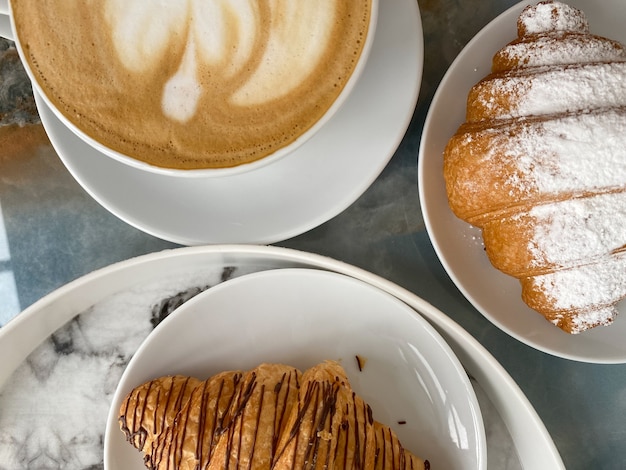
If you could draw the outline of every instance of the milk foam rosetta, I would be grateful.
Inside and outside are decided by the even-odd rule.
[[[82,131],[113,149],[155,165],[176,168],[228,167],[259,159],[290,143],[315,124],[336,99],[350,77],[359,58],[367,35],[371,14],[371,0],[348,2],[340,0],[186,0],[155,2],[140,0],[57,0],[42,2],[35,0],[13,0],[13,13],[21,46],[37,82],[56,107]]]

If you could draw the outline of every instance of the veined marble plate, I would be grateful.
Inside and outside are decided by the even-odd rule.
[[[270,246],[218,245],[175,249],[142,256],[112,265],[84,276],[56,290],[28,308],[0,329],[0,423],[0,467],[20,468],[41,463],[43,467],[88,468],[102,464],[102,437],[114,392],[127,362],[163,315],[200,290],[238,276],[269,269],[303,267],[327,270],[351,276],[387,292],[407,304],[432,324],[448,343],[467,371],[478,396],[487,434],[488,468],[496,470],[505,467],[512,470],[526,468],[564,469],[564,465],[552,439],[531,404],[507,372],[475,339],[443,313],[409,291],[385,279],[358,268],[323,256]]]
[[[454,216],[448,205],[443,176],[443,151],[447,142],[464,119],[467,94],[471,87],[489,72],[493,53],[516,37],[516,20],[523,7],[535,1],[523,1],[496,18],[470,41],[450,67],[436,92],[425,123],[419,154],[419,194],[426,227],[441,262],[455,284],[476,309],[503,331],[532,347],[563,358],[592,363],[626,363],[626,303],[622,302],[618,305],[620,313],[612,326],[595,328],[577,335],[569,335],[551,324],[540,315],[529,308],[521,299],[521,288],[519,282],[493,268],[484,252],[480,231]],[[569,0],[568,3],[585,11],[589,20],[591,32],[626,42],[626,3],[622,0]]]
[[[129,444],[118,426],[119,409],[127,394],[134,388],[149,380],[166,375],[187,375],[203,379],[226,370],[249,370],[263,362],[287,364],[304,370],[326,360],[339,361],[346,371],[352,387],[372,408],[374,418],[394,430],[405,448],[430,462],[433,468],[476,470],[487,468],[485,433],[479,405],[467,374],[449,346],[430,324],[406,304],[389,294],[355,278],[322,270],[295,268],[271,270],[247,275],[219,284],[198,295],[177,309],[150,334],[138,349],[123,374],[112,402],[105,435],[104,469],[141,470],[144,466],[142,453]],[[364,364],[360,369],[357,364],[356,356],[363,358]]]
[[[78,138],[54,116],[41,97],[35,94],[42,121],[53,145],[65,165],[83,188],[106,209],[136,228],[163,239],[186,245],[217,243],[248,243],[269,244],[301,234],[336,216],[356,200],[375,180],[394,154],[412,118],[421,82],[423,59],[423,39],[419,9],[416,0],[381,0],[379,8],[378,23],[369,60],[352,94],[333,118],[314,136],[289,156],[256,170],[232,176],[199,178],[179,178],[142,171],[104,156]]]

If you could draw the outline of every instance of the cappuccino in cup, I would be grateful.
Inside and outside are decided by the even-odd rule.
[[[14,27],[23,58],[37,86],[56,111],[80,132],[113,151],[156,167],[176,169],[202,169],[234,167],[262,159],[289,145],[313,128],[336,102],[361,59],[368,36],[372,34],[373,0],[46,0],[11,0]]]

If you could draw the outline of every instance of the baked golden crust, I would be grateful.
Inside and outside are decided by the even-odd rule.
[[[374,470],[392,469],[397,470],[408,470],[425,468],[424,461],[415,456],[402,447],[397,436],[392,429],[377,422],[374,422],[374,437],[376,452]]]
[[[450,207],[457,216],[479,227],[487,220],[515,213],[522,209],[581,196],[609,192],[624,191],[626,156],[623,147],[626,130],[626,106],[592,111],[482,122],[462,125],[450,140],[444,152],[444,175]]]
[[[279,469],[308,468],[333,468],[341,462],[351,468],[368,468],[373,464],[374,458],[373,435],[371,431],[373,420],[368,406],[351,389],[344,371],[337,363],[328,361],[311,368],[304,372],[301,387],[298,395],[297,412],[292,413],[287,425],[287,432],[281,436],[277,461],[274,468]]]
[[[292,367],[279,364],[262,364],[247,372],[231,371],[218,374],[202,382],[195,383],[185,402],[176,407],[179,411],[159,421],[158,432],[150,434],[151,446],[140,445],[125,431],[131,443],[144,452],[146,467],[153,469],[190,470],[200,468],[214,469],[237,468],[254,470],[275,469],[326,469],[335,468],[358,469],[425,469],[431,466],[403,448],[394,432],[388,427],[374,421],[370,407],[352,390],[342,367],[334,361],[326,361],[302,372]],[[138,387],[129,394],[124,403],[134,402],[136,396],[143,397],[138,403],[150,403],[156,409],[174,412],[175,408],[164,403],[165,396],[157,384],[169,384],[173,379],[166,377],[151,381]],[[135,428],[152,428],[153,420],[145,413],[136,413],[132,406],[123,405],[120,410],[120,424],[132,421]],[[175,390],[183,390],[184,377],[177,377]]]
[[[147,455],[146,461],[149,468],[160,469],[175,469],[194,468],[195,463],[208,461],[214,451],[222,431],[231,421],[238,391],[241,386],[243,372],[238,371],[229,371],[218,374],[203,382],[195,389],[185,404],[176,415],[170,426],[163,430],[159,436],[152,452]]]
[[[522,299],[531,307],[568,333],[577,333],[596,326],[610,324],[616,313],[615,304],[626,296],[626,264],[621,260],[626,243],[626,84],[626,48],[618,42],[590,34],[584,12],[556,1],[544,1],[525,8],[518,20],[518,38],[497,52],[493,59],[493,72],[474,86],[468,95],[466,121],[449,141],[444,152],[444,175],[450,207],[458,217],[482,229],[485,249],[492,264],[498,269],[519,279],[522,287]]]
[[[119,423],[128,440],[138,449],[147,454],[151,453],[155,442],[159,435],[173,423],[174,418],[188,401],[192,393],[201,382],[196,378],[184,376],[166,376],[147,382],[131,391],[121,405]]]
[[[301,375],[300,371],[292,367],[275,364],[263,364],[245,374],[235,401],[232,418],[229,423],[226,423],[210,461],[202,461],[199,469],[208,463],[208,469],[239,468],[272,468],[279,439],[284,434],[287,418],[291,413],[296,403]]]

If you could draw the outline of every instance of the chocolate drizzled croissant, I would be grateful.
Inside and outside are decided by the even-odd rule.
[[[254,470],[277,469],[428,469],[430,465],[403,448],[394,432],[390,428],[375,421],[370,408],[351,388],[344,371],[337,362],[326,361],[302,373],[293,367],[277,364],[262,364],[248,372],[236,371],[224,372],[211,377],[205,381],[177,376],[159,378],[137,387],[125,399],[120,409],[119,424],[129,442],[144,453],[146,466],[151,469],[249,469]]]
[[[155,442],[164,430],[173,424],[174,419],[189,399],[192,393],[201,383],[197,378],[183,376],[170,376],[146,382],[129,393],[121,406],[119,420],[121,429],[125,433],[127,440],[133,444],[136,448],[148,455],[152,453]]]
[[[444,174],[450,207],[457,216],[481,229],[487,255],[496,268],[520,280],[523,301],[567,333],[578,333],[593,327],[611,323],[617,312],[616,305],[626,294],[626,48],[619,42],[591,34],[585,13],[558,1],[543,1],[524,9],[518,19],[518,37],[495,54],[491,73],[473,87],[468,96],[466,121],[449,141],[444,153]]]

